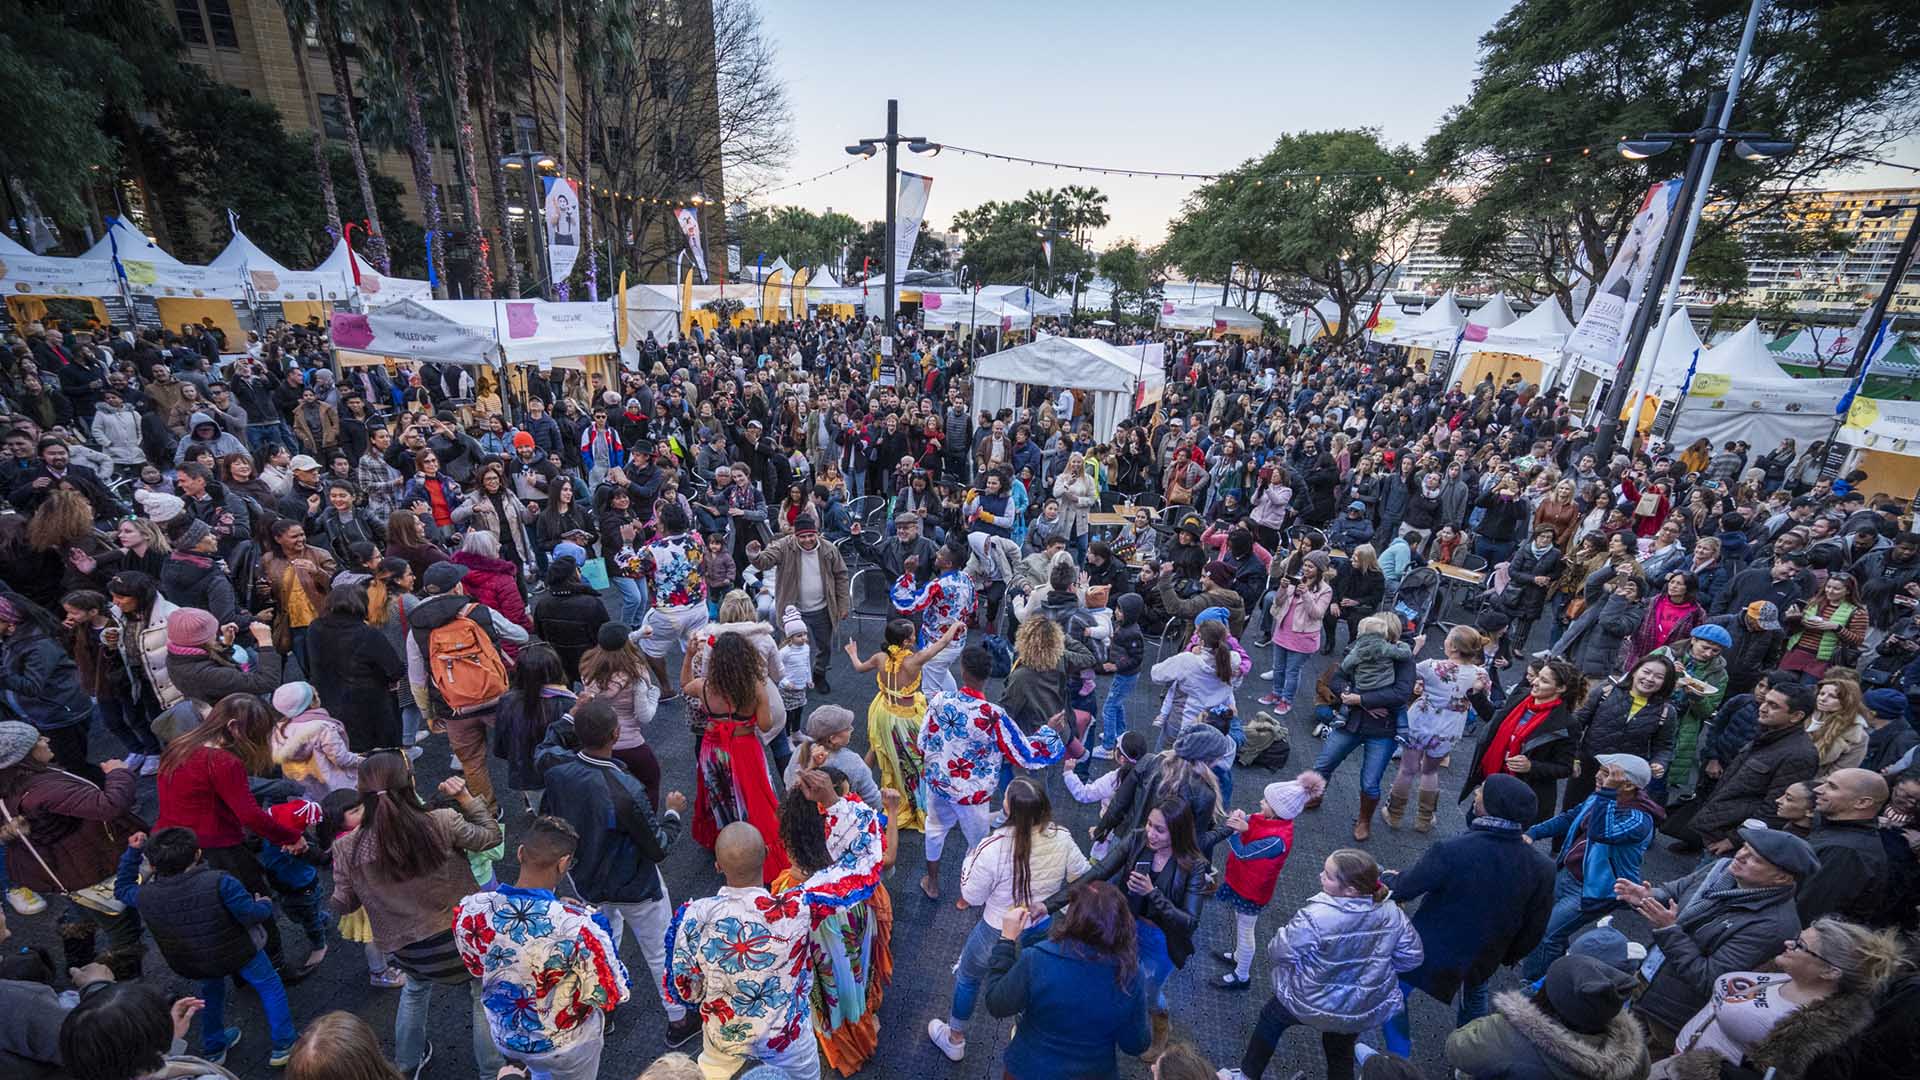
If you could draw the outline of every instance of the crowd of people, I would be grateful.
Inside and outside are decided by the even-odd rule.
[[[1416,1036],[1461,1075],[1483,1078],[1883,1077],[1910,1071],[1920,1024],[1920,733],[1920,539],[1905,506],[1861,474],[1822,478],[1823,447],[1635,443],[1603,459],[1565,397],[1519,381],[1460,386],[1391,348],[1192,341],[1153,330],[1096,331],[1167,345],[1166,392],[1100,433],[1085,393],[1035,386],[998,414],[970,409],[971,342],[826,316],[645,344],[625,371],[498,372],[428,364],[336,367],[320,328],[282,325],[238,343],[205,326],[166,332],[30,325],[1,357],[0,878],[11,914],[45,944],[0,955],[7,1074],[103,1080],[234,1076],[226,1056],[248,1034],[300,1080],[418,1077],[434,1055],[433,990],[467,995],[475,1076],[817,1077],[901,1058],[900,1016],[883,1012],[897,957],[942,896],[981,913],[951,962],[951,998],[924,1034],[941,1056],[966,1061],[988,1017],[1018,1019],[999,1066],[1011,1078],[1116,1076],[1135,1057],[1163,1080],[1260,1078],[1294,1026],[1317,1032],[1330,1079],[1413,1077]],[[370,988],[398,992],[390,1034],[349,1011],[299,1016],[286,992],[350,942]],[[1353,798],[1352,831],[1260,949],[1302,817]],[[1239,1056],[1210,1063],[1183,1025],[1252,986],[1264,956],[1263,994]],[[617,1010],[660,1004],[666,1044],[634,1063],[603,1057]],[[865,719],[829,698],[840,652],[875,685]],[[1419,838],[1420,857],[1396,872],[1366,850],[1378,826]],[[265,1033],[227,1022],[231,983],[252,988]],[[683,832],[720,879],[663,871]],[[1447,1030],[1414,1030],[1416,991],[1454,1010]],[[1668,881],[1643,871],[1656,842],[1696,864]],[[694,750],[656,753],[657,718],[689,724]],[[894,880],[903,832],[923,834],[915,883]],[[1090,836],[1055,820],[1060,799],[1099,807]],[[1318,742],[1311,766],[1282,779],[1293,742]],[[1435,597],[1434,566],[1476,585]],[[1357,786],[1331,784],[1359,750]]]

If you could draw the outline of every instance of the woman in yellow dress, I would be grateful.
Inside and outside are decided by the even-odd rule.
[[[898,816],[901,828],[920,832],[924,825],[924,809],[921,787],[922,756],[916,740],[929,705],[921,689],[921,668],[966,630],[964,622],[953,622],[945,633],[917,652],[910,645],[917,635],[914,622],[898,617],[886,623],[884,651],[862,659],[853,640],[848,641],[845,649],[857,672],[875,671],[878,691],[868,710],[869,762],[876,770],[879,787],[901,792],[905,797]]]

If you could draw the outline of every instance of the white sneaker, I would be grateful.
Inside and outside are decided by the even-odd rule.
[[[965,1042],[956,1043],[950,1040],[950,1028],[944,1020],[934,1018],[928,1022],[927,1031],[930,1039],[952,1062],[958,1062],[963,1059],[965,1051]]]
[[[141,765],[139,771],[140,776],[156,776],[161,766],[161,755],[147,755]]]
[[[451,756],[449,760],[449,769],[455,772],[462,772],[463,768],[461,760],[456,756]]]
[[[412,740],[413,744],[422,744],[430,738],[431,734],[424,726],[417,731]]]
[[[45,900],[31,889],[23,886],[16,886],[6,890],[6,902],[15,913],[24,916],[34,915],[44,911],[47,905]]]
[[[1260,678],[1270,682],[1276,680],[1276,670],[1270,669],[1261,674]]]
[[[409,761],[417,761],[424,753],[424,747],[417,745],[406,747],[406,753]]]
[[[1090,756],[1096,760],[1111,760],[1114,755],[1113,750],[1106,746],[1100,746],[1095,748],[1090,752]]]
[[[1247,1080],[1244,1073],[1237,1068],[1224,1068],[1217,1070],[1216,1075],[1217,1080]]]

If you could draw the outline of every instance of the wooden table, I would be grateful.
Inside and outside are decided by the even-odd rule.
[[[1127,504],[1118,504],[1112,511],[1090,512],[1089,517],[1090,524],[1098,526],[1123,526],[1133,524],[1135,514],[1143,510],[1151,517],[1157,518],[1160,512],[1156,509],[1149,507],[1137,507]]]
[[[1477,586],[1483,585],[1486,579],[1486,573],[1444,563],[1430,563],[1438,574],[1455,582]]]

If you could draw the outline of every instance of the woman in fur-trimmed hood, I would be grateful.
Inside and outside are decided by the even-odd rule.
[[[1494,995],[1494,1012],[1455,1031],[1446,1042],[1446,1059],[1453,1068],[1475,1080],[1645,1080],[1650,1068],[1644,1027],[1622,1009],[1635,983],[1632,977],[1603,962],[1586,956],[1570,955],[1557,960],[1548,971],[1540,993],[1530,998],[1514,990]]]

